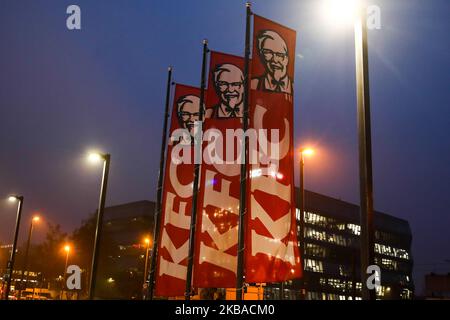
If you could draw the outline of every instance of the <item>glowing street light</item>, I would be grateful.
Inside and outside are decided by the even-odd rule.
[[[353,24],[355,18],[357,13],[358,0],[324,0],[322,4],[322,12],[325,18],[328,22],[334,26],[349,25]]]
[[[27,271],[28,265],[28,260],[29,250],[31,242],[32,233],[34,228],[34,224],[40,221],[40,216],[36,215],[32,217],[29,230],[26,249],[25,254],[24,260],[24,264],[21,275],[20,287],[18,296],[21,297],[22,290],[23,290],[25,286],[25,290],[28,282],[28,278],[29,272]],[[24,275],[26,271],[26,273],[25,284],[24,283]]]
[[[102,155],[98,153],[92,152],[90,153],[89,153],[87,157],[89,161],[93,163],[97,163],[101,161],[102,159]]]
[[[151,241],[149,237],[146,237],[144,240],[144,242],[146,246],[145,264],[144,267],[144,286],[147,280],[148,259],[149,255],[149,249]]]
[[[304,233],[305,227],[304,223],[305,203],[305,198],[304,175],[304,160],[305,156],[311,156],[315,153],[313,148],[301,148],[300,151],[300,168],[299,173],[300,177],[299,179],[300,183],[299,192],[298,198],[300,203],[298,207],[300,212],[299,220],[299,231],[300,235],[299,237],[300,247],[300,251],[301,265],[304,271],[305,268],[304,259],[305,248],[304,243]],[[304,279],[302,282],[304,283]]]
[[[65,265],[62,280],[63,280],[62,282],[60,298],[62,300],[65,285],[65,281],[67,272],[67,268],[68,264],[69,256],[71,250],[71,246],[69,244],[65,244],[67,245],[64,245],[63,249],[66,253]]]
[[[110,161],[111,157],[110,154],[90,153],[88,156],[88,160],[92,162],[98,162],[103,160],[103,171],[99,203],[97,214],[96,229],[92,259],[89,287],[89,299],[93,299],[95,294],[96,278],[98,261],[99,249],[99,240],[101,237],[103,218],[107,188],[108,179],[109,173]]]
[[[373,192],[372,159],[370,105],[369,70],[368,57],[367,24],[364,13],[366,12],[367,5],[366,0],[324,0],[325,8],[325,12],[332,14],[327,16],[331,22],[342,23],[350,22],[354,23],[356,80],[358,130],[360,197],[361,237],[361,280],[364,285],[362,287],[362,298],[366,300],[375,300],[376,296],[376,289],[370,289],[365,285],[369,274],[366,273],[368,266],[374,264],[374,235],[373,212]]]
[[[314,154],[314,150],[310,148],[306,148],[304,149],[303,149],[299,152],[304,156],[312,156]]]
[[[16,253],[17,244],[21,217],[24,199],[24,196],[12,195],[7,198],[11,202],[18,202],[16,221],[14,236],[13,246],[11,252],[10,258],[7,264],[7,283],[5,291],[5,300],[8,300],[11,284],[14,266]]]

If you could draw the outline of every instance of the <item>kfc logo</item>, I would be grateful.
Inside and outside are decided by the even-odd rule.
[[[179,124],[181,129],[187,129],[192,137],[194,136],[194,126],[196,121],[200,121],[200,117],[202,112],[204,115],[204,107],[200,109],[200,98],[195,95],[184,95],[179,98],[176,103],[177,107],[177,112]]]
[[[293,92],[292,81],[288,74],[288,70],[290,59],[286,42],[277,32],[269,30],[263,30],[256,36],[257,52],[260,60],[266,72],[262,75],[252,79],[251,84],[252,89],[257,90],[280,92],[290,94]]]
[[[219,99],[219,103],[213,106],[209,118],[241,118],[243,113],[244,78],[242,70],[238,67],[232,64],[226,63],[228,64],[220,64],[216,66],[212,72],[214,88]]]

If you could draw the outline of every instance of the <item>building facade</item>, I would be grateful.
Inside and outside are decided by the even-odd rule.
[[[141,299],[143,292],[145,264],[150,262],[154,218],[154,203],[149,201],[139,201],[105,208],[102,235],[100,242],[99,267],[97,277],[96,297],[103,299]],[[144,242],[144,238],[149,238],[150,242],[148,245]]]
[[[268,284],[264,286],[264,299],[281,299],[280,293],[283,292],[283,299],[338,300],[361,299],[360,244],[359,206],[313,192],[305,191],[305,226],[304,237],[305,241],[304,272],[304,281],[289,281],[283,284]],[[139,299],[142,294],[142,286],[144,281],[145,254],[146,250],[142,239],[153,231],[154,202],[141,201],[118,206],[106,208],[104,219],[104,234],[102,241],[101,261],[98,283],[100,283],[97,295],[101,298]],[[414,285],[412,277],[413,261],[411,254],[411,230],[407,221],[379,212],[375,212],[374,220],[375,228],[375,262],[381,269],[381,286],[377,291],[377,299],[413,299]],[[297,219],[300,216],[297,208]]]
[[[304,298],[310,300],[342,300],[361,299],[360,240],[361,227],[359,223],[360,217],[359,206],[309,191],[305,191],[305,212],[304,219],[305,226],[304,235],[305,243],[304,266],[304,281],[290,281],[284,285],[268,286],[265,291],[265,299],[280,299],[280,290],[284,292],[283,299],[295,299]],[[407,221],[376,211],[374,215],[375,237],[375,264],[381,268],[381,286],[377,291],[377,299],[413,299],[414,285],[412,277],[413,261],[411,253],[411,245],[412,237],[410,227]],[[299,222],[300,212],[297,208],[297,221]]]
[[[450,273],[446,274],[441,274],[432,273],[425,275],[425,299],[434,300],[450,300]]]

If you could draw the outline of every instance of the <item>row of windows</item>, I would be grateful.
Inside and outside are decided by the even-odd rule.
[[[327,286],[338,290],[345,291],[352,290],[353,282],[334,278],[320,278],[319,283],[323,286]],[[354,288],[358,291],[361,291],[362,287],[362,283],[360,282],[356,282],[356,288]]]
[[[346,231],[354,235],[360,235],[361,227],[358,225],[350,223],[343,223],[333,218],[323,216],[316,213],[309,212],[305,212],[305,216],[304,219],[305,223],[311,224],[317,226],[331,230],[340,231]],[[298,222],[300,219],[300,213],[299,209],[296,209],[296,215]]]
[[[324,231],[321,231],[309,228],[305,228],[305,237],[315,240],[320,241],[326,242],[341,246],[352,246],[356,247],[357,245],[357,240],[352,238],[345,237],[345,236],[332,233]]]
[[[322,273],[324,272],[323,267],[323,262],[319,260],[307,259],[305,259],[305,268],[303,268],[307,271]]]
[[[375,252],[381,254],[398,258],[406,259],[407,260],[409,259],[409,255],[407,251],[403,249],[393,247],[386,245],[376,243],[375,246]]]
[[[353,238],[350,238],[340,235],[324,231],[321,231],[309,228],[305,228],[305,237],[315,240],[320,241],[326,242],[341,246],[348,246],[357,247],[357,240]],[[393,257],[409,260],[409,254],[407,250],[394,247],[387,245],[376,243],[375,246],[375,251],[376,253]],[[393,262],[389,264],[387,260],[385,262],[388,269],[393,270],[398,270],[398,268]],[[319,249],[315,249],[319,255],[324,255],[326,252],[318,252]]]
[[[350,223],[343,223],[333,218],[323,216],[316,213],[309,212],[305,212],[304,219],[305,223],[310,224],[331,230],[340,231],[345,231],[351,234],[356,236],[360,236],[361,232],[361,226],[356,224]],[[375,233],[375,239],[384,242],[393,243],[397,243],[401,241],[401,237],[394,234],[382,231],[376,230]],[[300,219],[300,210],[296,208],[296,215],[298,222]]]
[[[306,294],[306,299],[309,300],[352,300],[353,298],[352,296],[337,294],[328,293],[320,292],[316,292],[308,291]],[[361,300],[361,297],[355,297],[355,300]]]
[[[333,278],[320,278],[319,282],[321,286],[327,287],[342,291],[343,293],[347,292],[351,292],[353,288],[353,281],[349,281]],[[376,288],[376,293],[378,298],[382,298],[390,294],[391,289],[390,287],[382,285]],[[404,288],[403,292],[404,299],[410,299],[412,294],[410,290]],[[356,282],[356,287],[355,285],[356,293],[360,294],[362,289],[362,282]]]
[[[305,250],[305,255],[307,255],[316,257],[321,258],[326,258],[329,256],[328,251],[325,247],[315,244],[310,243],[306,243]]]
[[[376,264],[380,266],[384,269],[392,271],[398,271],[407,273],[410,272],[411,266],[407,263],[394,260],[387,258],[375,257],[374,261],[375,263]]]
[[[375,233],[375,239],[380,241],[382,242],[393,243],[397,243],[402,241],[401,237],[398,236],[394,234],[376,230]]]
[[[331,275],[338,275],[342,277],[351,278],[357,270],[351,265],[336,264],[323,262],[324,261],[313,259],[305,259],[305,265],[304,269],[307,271],[317,273],[325,273]],[[403,274],[387,274],[384,276],[389,277],[389,282],[395,282],[406,286],[411,283],[411,279],[409,275]],[[402,272],[410,272],[407,270],[399,270]]]

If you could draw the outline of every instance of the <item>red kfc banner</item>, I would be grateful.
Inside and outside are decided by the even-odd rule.
[[[248,191],[248,202],[249,214],[247,218],[246,241],[245,268],[246,282],[278,282],[300,277],[302,273],[298,246],[295,214],[293,144],[293,82],[296,32],[264,18],[254,15],[254,26],[253,53],[251,66],[252,72],[250,103],[250,127],[258,138],[258,151],[255,155],[250,144],[249,157],[250,181]]]
[[[199,288],[214,287],[218,288],[235,287],[236,279],[238,233],[237,229],[239,212],[240,178],[240,165],[237,159],[241,136],[235,136],[236,131],[242,128],[241,118],[243,113],[244,78],[243,74],[244,58],[216,52],[211,52],[210,65],[209,85],[206,97],[207,119],[204,126],[203,161],[201,168],[201,180],[199,192],[199,213],[197,222],[196,247],[196,253],[193,282],[195,287]]]
[[[177,84],[175,91],[168,148],[167,152],[163,195],[160,236],[158,240],[158,246],[157,268],[155,292],[155,296],[183,296],[185,292],[190,224],[191,217],[193,172],[194,168],[192,138],[194,130],[194,122],[199,120],[200,90],[196,88]]]

